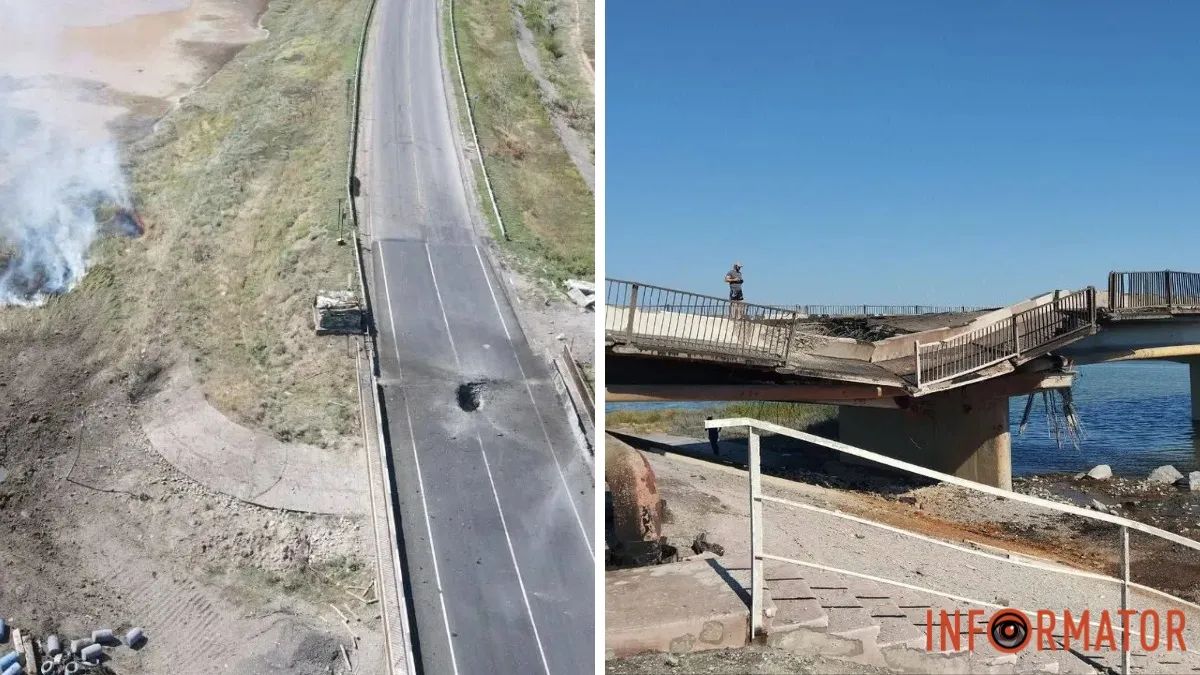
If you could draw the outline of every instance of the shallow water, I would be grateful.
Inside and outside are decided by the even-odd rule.
[[[1130,362],[1081,366],[1072,392],[1084,434],[1078,450],[1065,439],[1061,449],[1050,435],[1041,395],[1037,396],[1025,434],[1018,436],[1018,427],[1026,402],[1026,397],[1014,397],[1010,403],[1010,418],[1014,475],[1084,471],[1097,464],[1109,464],[1117,475],[1144,475],[1157,466],[1170,463],[1183,472],[1200,469],[1200,440],[1190,418],[1189,370],[1187,365],[1162,362]],[[669,408],[704,408],[721,404],[711,403],[609,404],[606,410]]]
[[[1190,416],[1189,368],[1183,364],[1160,362],[1129,362],[1082,366],[1074,388],[1074,398],[1084,433],[1079,450],[1067,443],[1060,449],[1048,433],[1044,408],[1040,396],[1036,399],[1027,430],[1023,436],[1017,436],[1017,429],[1026,401],[1025,397],[1012,398],[1010,407],[1014,474],[1023,475],[1053,471],[1083,471],[1102,463],[1110,464],[1116,474],[1141,475],[1162,464],[1172,464],[1183,472],[1200,468],[1200,442]]]
[[[70,130],[73,136],[99,142],[108,138],[116,121],[128,114],[157,118],[233,55],[235,48],[266,36],[256,24],[267,0],[53,0],[35,3],[24,0],[0,0],[0,104],[35,113],[43,122]]]

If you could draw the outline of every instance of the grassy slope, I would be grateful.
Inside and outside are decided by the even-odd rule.
[[[128,154],[148,233],[138,241],[107,239],[92,253],[96,263],[77,291],[52,301],[44,310],[8,312],[0,325],[3,339],[29,343],[63,331],[80,333],[79,358],[105,373],[108,385],[122,381],[133,397],[159,371],[181,358],[188,359],[214,404],[241,421],[267,428],[280,438],[327,444],[356,431],[355,377],[345,338],[317,338],[311,330],[310,305],[317,288],[347,288],[354,268],[350,248],[337,246],[337,200],[344,186],[347,134],[346,84],[353,69],[357,35],[366,7],[365,0],[273,0],[263,22],[271,38],[248,47],[161,123],[159,132]]]
[[[518,53],[510,0],[454,0],[454,19],[465,77],[484,157],[514,249],[523,268],[555,279],[576,276],[591,278],[594,274],[594,199],[560,143],[540,99],[537,84],[525,68]]]
[[[582,134],[588,141],[594,157],[594,134],[595,120],[594,97],[590,82],[585,76],[583,59],[594,58],[592,40],[594,29],[591,15],[592,3],[579,0],[524,0],[518,6],[527,26],[537,39],[539,58],[547,77],[557,90],[558,96],[548,103],[562,113],[570,126]],[[579,36],[584,44],[577,44],[570,24],[576,19],[577,2],[579,2]]]

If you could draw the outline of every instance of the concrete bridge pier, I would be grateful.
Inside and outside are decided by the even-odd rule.
[[[1200,424],[1200,358],[1188,359],[1189,369],[1190,383],[1191,417],[1193,424]]]
[[[845,443],[966,479],[1005,489],[1012,489],[1011,446],[1008,397],[986,388],[967,387],[934,394],[918,399],[912,408],[905,409],[847,406],[839,406],[840,440]],[[1193,376],[1193,393],[1198,380]]]

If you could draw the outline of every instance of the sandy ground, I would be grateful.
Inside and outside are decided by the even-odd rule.
[[[527,338],[536,351],[542,354],[549,360],[560,355],[564,344],[569,348],[576,361],[589,367],[594,367],[597,318],[594,311],[580,308],[564,298],[561,292],[552,292],[541,283],[520,275],[506,268],[504,272],[511,287],[516,289],[517,311]]]
[[[75,133],[101,140],[113,132],[123,141],[145,134],[151,124],[184,96],[232,58],[242,46],[267,36],[257,24],[267,0],[127,0],[99,3],[76,0],[41,3],[6,0],[0,4],[5,16],[0,26],[0,95],[9,106],[31,110],[70,129]]]
[[[202,486],[174,468],[155,452],[142,428],[145,413],[137,398],[154,379],[138,384],[100,363],[77,363],[73,337],[58,337],[36,351],[51,358],[39,366],[28,362],[35,350],[5,349],[0,357],[0,427],[5,434],[0,456],[0,531],[6,532],[0,552],[0,615],[40,636],[52,633],[76,638],[100,627],[144,626],[152,642],[139,654],[120,649],[113,654],[115,672],[128,674],[191,673],[338,673],[341,642],[356,661],[363,654],[378,654],[376,606],[352,599],[346,589],[368,585],[375,574],[362,560],[370,532],[362,516],[321,516],[255,506]],[[351,629],[362,639],[353,641],[330,602],[363,621]],[[375,672],[364,662],[357,672]]]
[[[168,378],[173,365],[190,361],[187,354],[143,352],[137,367],[120,358],[124,345],[112,343],[111,316],[60,312],[53,301],[35,314],[11,308],[0,317],[0,523],[0,615],[41,637],[51,633],[74,639],[100,627],[143,626],[150,641],[143,651],[114,650],[111,669],[125,675],[206,673],[321,674],[348,672],[342,647],[357,673],[382,673],[378,610],[369,587],[375,577],[366,494],[344,489],[333,498],[300,479],[287,486],[286,458],[303,455],[320,465],[319,448],[275,443],[219,414],[187,381]],[[128,142],[147,134],[157,120],[250,42],[267,36],[257,25],[265,0],[126,0],[114,2],[0,0],[0,104],[37,110],[75,135]],[[251,477],[203,470],[204,465],[226,468],[222,453],[248,438],[283,464],[255,467],[266,481],[243,495],[232,481]],[[240,460],[255,462],[254,453],[234,453]],[[182,429],[188,432],[188,443],[174,443]],[[149,404],[166,394],[173,405]],[[173,465],[159,450],[175,449]],[[339,449],[353,460],[362,449]]]

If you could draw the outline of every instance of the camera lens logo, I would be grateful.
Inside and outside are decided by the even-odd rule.
[[[1028,619],[1023,613],[1012,609],[1004,609],[995,613],[988,622],[987,632],[990,644],[997,650],[1003,653],[1015,653],[1023,649],[1029,641],[1030,635],[1030,627]]]

